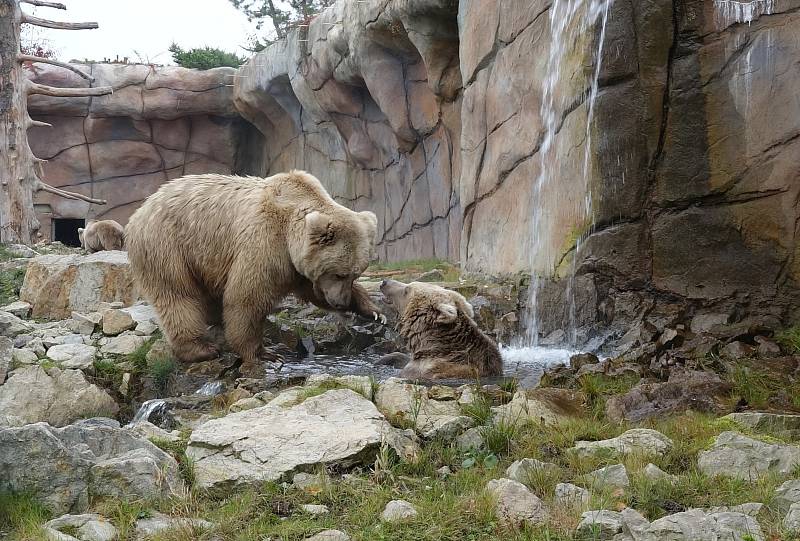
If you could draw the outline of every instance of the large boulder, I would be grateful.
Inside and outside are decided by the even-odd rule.
[[[371,401],[350,389],[336,389],[308,399],[289,408],[271,404],[208,421],[200,426],[192,433],[186,453],[194,462],[198,486],[206,488],[279,480],[297,471],[312,469],[318,465],[346,468],[372,462],[387,435],[395,431]]]
[[[700,371],[677,371],[671,373],[668,382],[658,383],[647,383],[638,385],[625,394],[611,397],[606,403],[606,414],[609,419],[616,422],[638,422],[648,418],[664,416],[688,410],[721,413],[728,407],[725,402],[728,397],[730,386],[713,373]]]
[[[148,441],[136,437],[113,422],[85,421],[57,429],[43,422],[20,427],[0,428],[0,492],[9,491],[29,493],[44,503],[55,512],[83,512],[88,506],[90,496],[113,496],[121,498],[144,499],[165,497],[184,489],[175,460]]]
[[[700,454],[698,461],[698,466],[703,473],[712,476],[723,476],[746,480],[753,480],[771,471],[783,475],[789,475],[800,463],[800,447],[791,445],[767,443],[759,441],[735,432],[723,432],[718,436],[710,449]]]
[[[781,435],[796,436],[800,435],[800,415],[792,414],[781,414],[761,412],[738,412],[726,416],[725,419],[730,419],[736,423],[754,431],[777,435]]]
[[[114,417],[118,411],[118,405],[107,393],[95,385],[87,382],[81,370],[62,370],[58,368],[50,368],[46,370],[38,365],[24,367],[13,372],[4,385],[0,386],[0,426],[19,426],[30,423],[46,422],[53,426],[60,427],[81,419],[96,417]]]
[[[724,539],[734,541],[764,541],[765,537],[758,523],[754,517],[742,513],[732,512],[709,513],[700,509],[691,509],[687,511],[670,515],[652,522],[642,534],[635,541],[661,541],[667,539],[675,541],[716,541]]]
[[[52,531],[59,532],[61,536],[68,535],[64,531],[70,531],[75,535],[69,539],[78,539],[81,541],[114,541],[118,536],[118,531],[110,522],[99,515],[95,514],[88,514],[72,515],[68,514],[52,520],[48,521],[44,526],[46,532],[52,535]],[[58,538],[58,535],[53,536]]]
[[[88,255],[47,255],[34,258],[29,263],[19,298],[32,304],[32,316],[37,318],[58,319],[68,319],[73,311],[82,312],[91,312],[97,310],[103,302],[123,302],[126,306],[138,299],[126,252],[120,251],[102,251]]]

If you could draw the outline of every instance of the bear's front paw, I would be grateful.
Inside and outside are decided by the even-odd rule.
[[[374,311],[372,313],[373,318],[375,321],[379,321],[381,324],[386,325],[387,321],[387,319],[385,315]]]

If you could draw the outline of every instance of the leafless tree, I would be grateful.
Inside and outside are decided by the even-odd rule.
[[[21,10],[20,3],[65,10],[64,4],[41,0],[0,0],[0,242],[14,242],[30,244],[38,239],[40,226],[34,211],[34,194],[39,191],[50,192],[66,198],[82,200],[95,204],[105,204],[105,201],[62,190],[44,183],[41,179],[41,160],[35,157],[28,143],[27,131],[30,126],[50,126],[45,123],[33,120],[28,114],[27,101],[29,95],[39,95],[61,97],[80,97],[105,95],[112,92],[112,87],[80,88],[59,88],[36,83],[30,80],[23,69],[23,64],[39,62],[54,65],[71,71],[93,83],[93,77],[74,66],[54,59],[24,54],[20,46],[20,33],[23,23],[46,28],[72,30],[93,29],[98,27],[97,23],[70,23],[38,18]]]

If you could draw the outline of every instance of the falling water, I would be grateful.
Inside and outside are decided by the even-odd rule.
[[[581,178],[584,197],[577,203],[575,224],[592,224],[592,200],[590,187],[592,142],[591,131],[595,101],[598,93],[600,69],[609,9],[613,0],[554,0],[549,13],[550,30],[551,34],[546,76],[543,82],[541,112],[544,133],[539,151],[540,169],[533,188],[531,231],[532,241],[530,252],[532,273],[526,317],[527,332],[520,346],[537,348],[539,342],[538,297],[541,286],[541,269],[555,269],[560,254],[551,247],[554,213],[545,200],[545,190],[564,179],[564,165],[568,158],[557,144],[556,137],[565,121],[565,114],[574,98],[568,90],[572,77],[570,57],[576,42],[592,30],[599,20],[600,30],[597,48],[594,55],[594,69],[584,88],[586,116],[584,151],[578,174]],[[565,336],[570,346],[574,347],[576,342],[575,305],[573,277],[574,267],[568,280],[566,315],[570,324]],[[581,241],[588,231],[584,231],[576,237],[575,254],[579,251]]]
[[[141,421],[150,421],[151,417],[155,415],[163,416],[168,411],[168,405],[165,400],[159,399],[152,399],[144,402],[138,410],[130,424],[134,424]]]
[[[721,29],[726,28],[732,24],[739,23],[745,23],[749,24],[763,15],[768,15],[773,12],[775,0],[754,0],[750,1],[728,0],[714,0],[717,26]]]
[[[214,396],[219,394],[222,392],[224,385],[222,381],[210,381],[202,385],[197,391],[196,389],[195,394],[203,396]]]

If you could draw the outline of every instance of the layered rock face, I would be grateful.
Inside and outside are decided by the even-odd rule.
[[[391,259],[438,256],[461,261],[468,269],[499,274],[530,270],[558,281],[574,273],[575,303],[566,299],[563,281],[541,293],[542,332],[565,327],[568,317],[577,325],[626,318],[659,309],[652,303],[669,299],[681,305],[784,316],[800,273],[795,257],[800,166],[800,107],[795,94],[800,79],[797,0],[769,3],[769,11],[747,24],[725,19],[712,2],[697,0],[615,0],[606,13],[600,1],[582,3],[585,12],[568,13],[562,2],[557,9],[547,0],[340,2],[239,69],[234,96],[237,109],[261,131],[264,142],[250,141],[248,167],[261,175],[299,166],[319,176],[340,202],[379,214],[381,256]],[[598,51],[602,68],[593,72]]]
[[[43,234],[52,233],[50,225],[53,218],[81,218],[114,219],[124,224],[144,199],[166,181],[186,174],[215,172],[230,173],[235,170],[237,150],[242,133],[248,128],[235,111],[231,98],[234,69],[224,68],[202,71],[146,65],[93,64],[79,67],[96,78],[92,86],[112,86],[115,91],[111,95],[87,98],[59,98],[35,96],[30,99],[29,108],[34,119],[50,123],[53,127],[34,127],[29,132],[30,145],[36,156],[47,161],[43,165],[44,180],[52,185],[108,201],[108,205],[99,206],[42,193],[36,197]],[[64,69],[37,63],[30,70],[34,81],[60,87],[87,87],[89,82]]]

